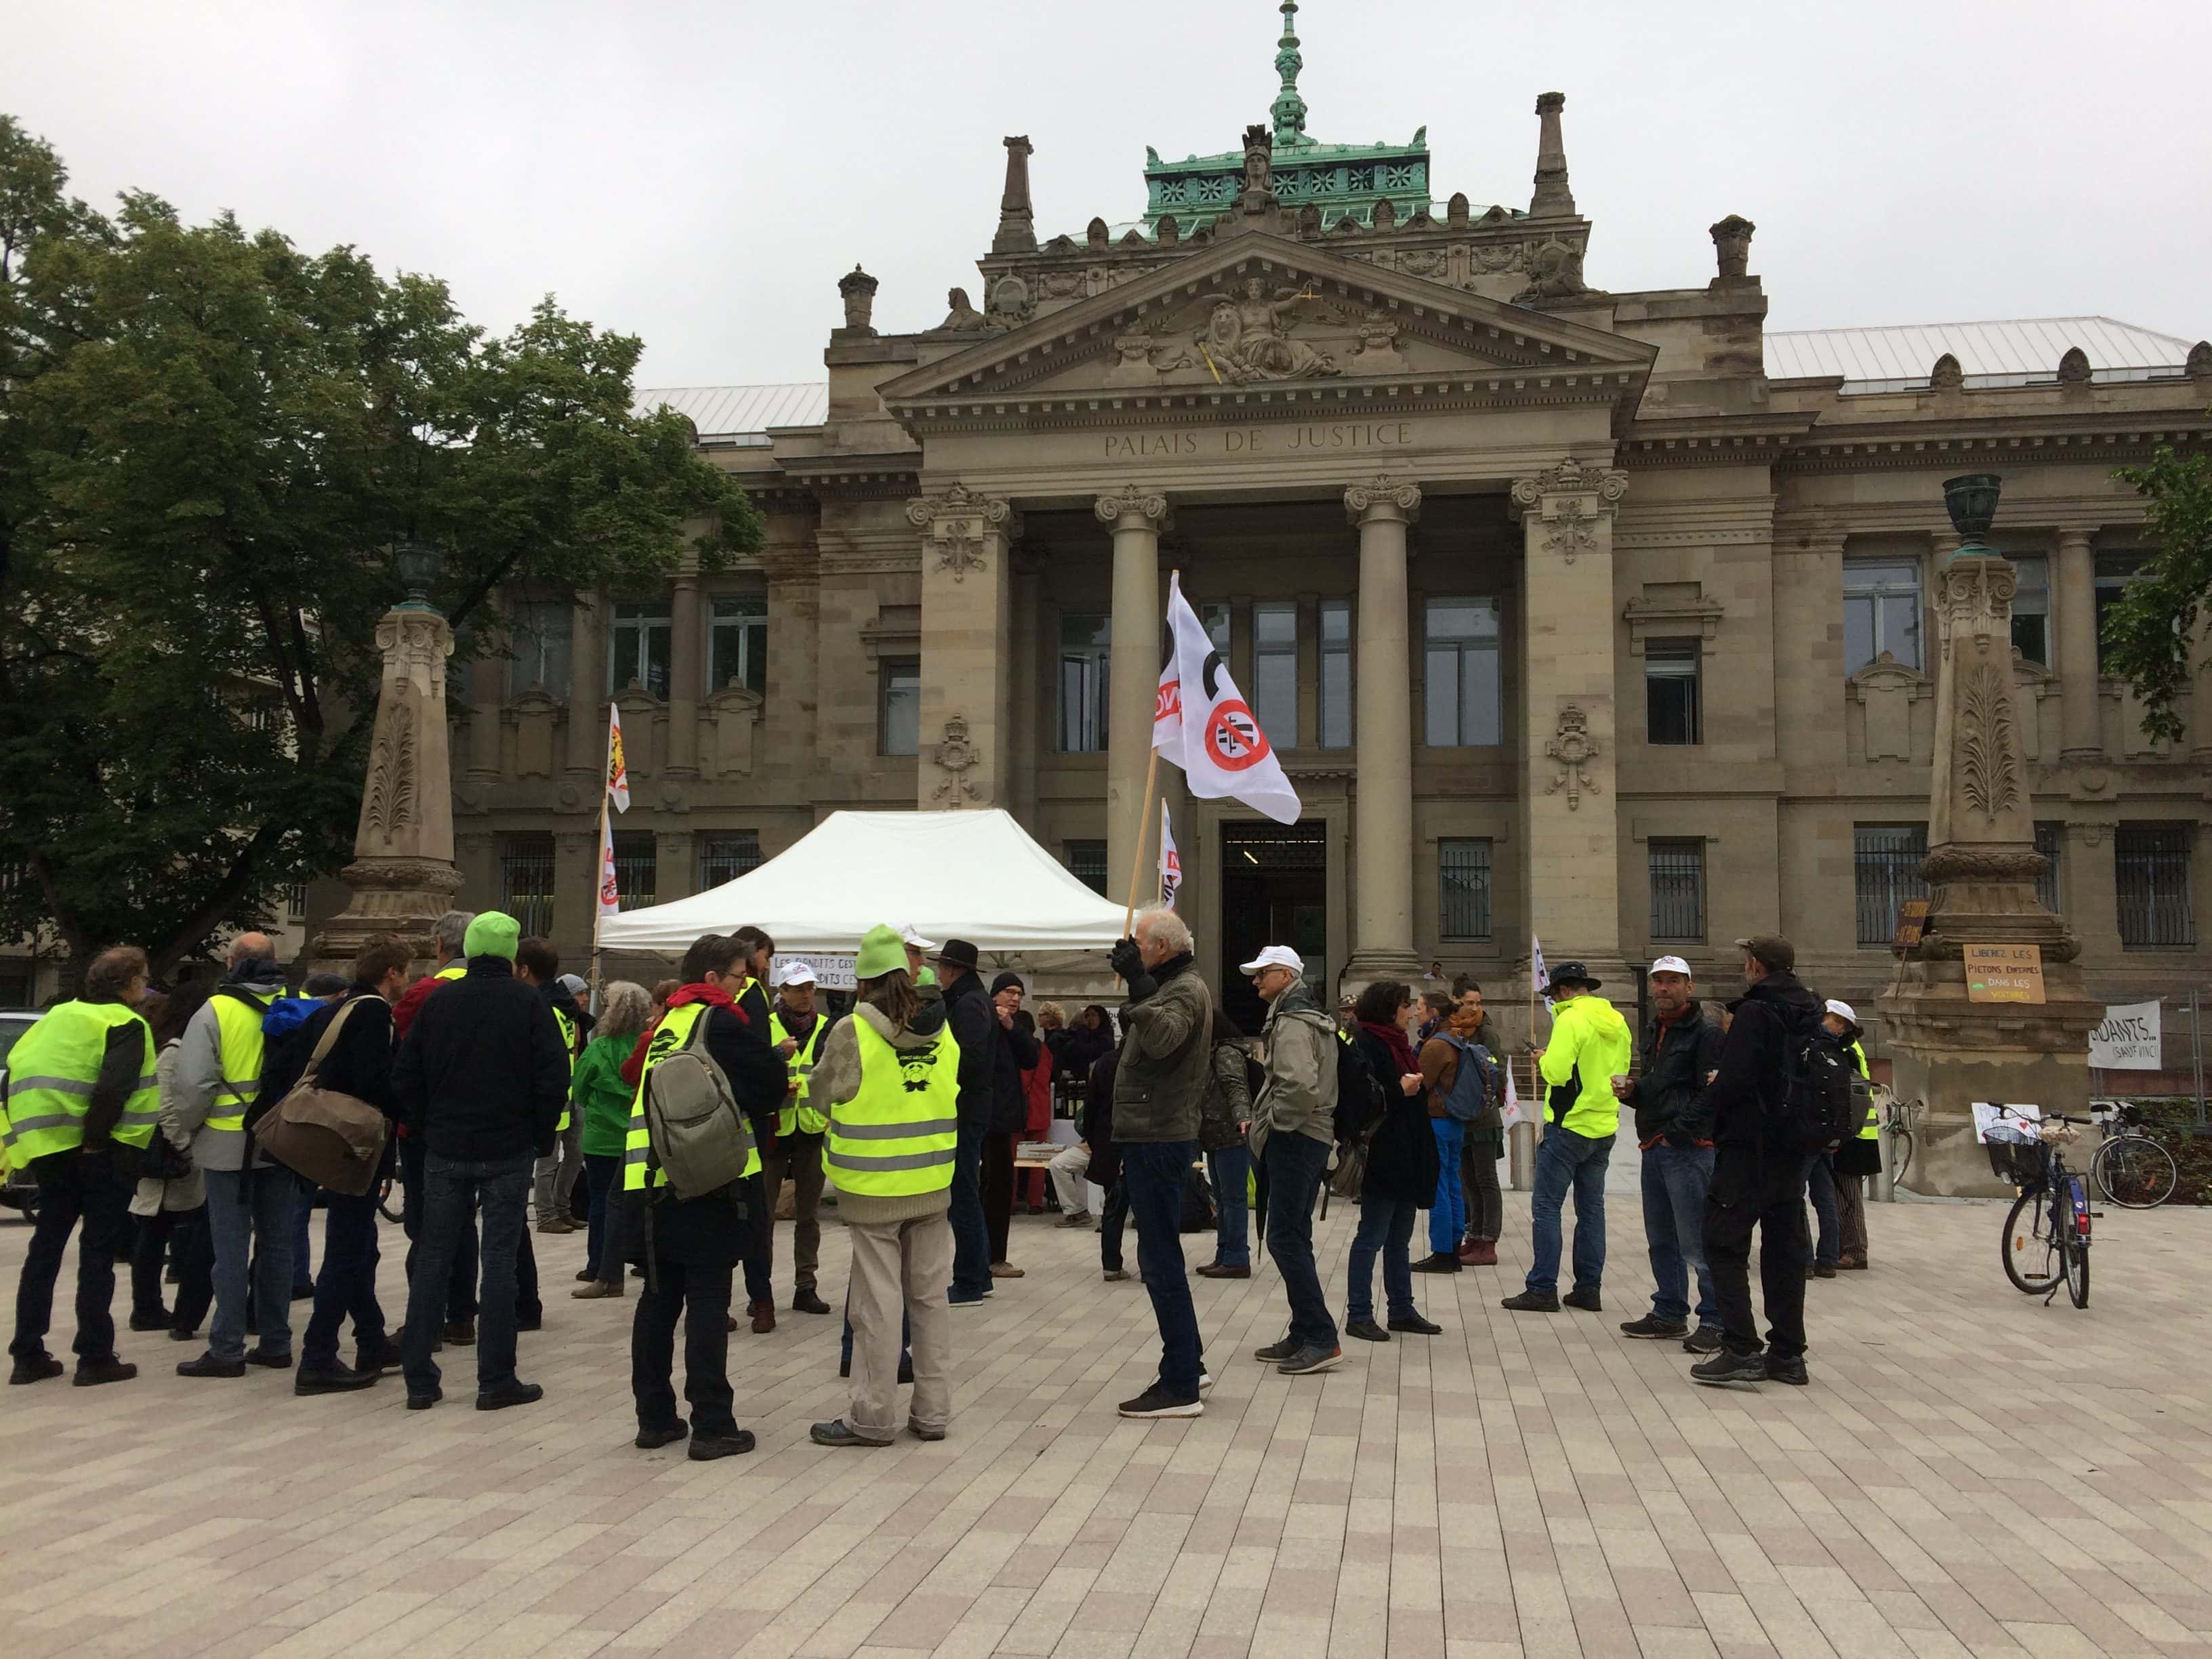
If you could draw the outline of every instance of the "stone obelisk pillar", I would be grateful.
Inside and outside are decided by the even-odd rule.
[[[1936,605],[1940,643],[1929,855],[1922,866],[1931,891],[1921,939],[1902,959],[1879,1008],[1887,1026],[1897,1097],[1924,1103],[1919,1139],[1906,1185],[1928,1194],[1994,1196],[2008,1193],[1977,1140],[1970,1108],[1974,1102],[2033,1103],[2047,1113],[2085,1114],[2088,1097],[2087,1037],[2105,1010],[2083,990],[2077,939],[2037,897],[2036,883],[2046,862],[2034,849],[2031,782],[2014,708],[2010,618],[2016,580],[2009,560],[1981,542],[1995,514],[2000,480],[1991,474],[1947,480],[1945,501],[1963,543],[1939,568]],[[2041,959],[2042,1004],[1971,1000],[1964,953],[1970,945],[2034,946]]]
[[[364,943],[379,934],[398,934],[420,963],[433,959],[432,925],[452,904],[461,882],[454,856],[447,698],[447,661],[453,648],[453,629],[428,599],[437,562],[434,550],[404,543],[394,557],[408,590],[407,598],[380,618],[375,637],[384,664],[352,863],[340,873],[353,892],[348,906],[321,932],[310,952],[317,968],[342,972]]]

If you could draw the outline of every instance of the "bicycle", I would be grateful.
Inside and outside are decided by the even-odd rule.
[[[2066,1167],[2062,1146],[2078,1138],[2077,1126],[2088,1126],[2091,1120],[2058,1115],[2033,1119],[1999,1104],[1996,1119],[1984,1133],[1985,1147],[1995,1173],[2021,1189],[2006,1218],[2001,1246],[2005,1271],[2015,1287],[2027,1295],[2044,1294],[2047,1306],[2063,1282],[2075,1307],[2085,1309],[2088,1303],[2091,1216],[2087,1178]]]
[[[2126,1209],[2148,1209],[2160,1205],[2171,1196],[2178,1182],[2178,1166],[2168,1150],[2150,1134],[2139,1109],[2123,1102],[2092,1103],[2092,1116],[2101,1111],[2110,1114],[2102,1140],[2091,1162],[2091,1178],[2107,1201]]]
[[[1888,1099],[1881,1130],[1888,1145],[1888,1165],[1892,1183],[1902,1184],[1911,1164],[1914,1149],[1914,1128],[1922,1103],[1917,1100],[1899,1100],[1893,1096]]]

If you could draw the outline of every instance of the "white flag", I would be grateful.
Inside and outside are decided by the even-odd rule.
[[[606,775],[606,789],[616,810],[627,812],[630,801],[618,705],[610,704],[611,720]]]
[[[1167,800],[1161,801],[1160,884],[1160,902],[1172,910],[1182,880],[1182,873],[1179,854],[1172,835],[1170,817]]]
[[[620,908],[617,872],[610,824],[603,813],[601,863],[597,914],[602,919],[617,915]]]
[[[1506,1056],[1504,1068],[1505,1073],[1502,1121],[1504,1127],[1509,1127],[1523,1120],[1515,1078],[1514,1065],[1510,1056]]]
[[[1279,823],[1292,823],[1299,817],[1300,802],[1269,742],[1193,610],[1181,594],[1178,578],[1171,580],[1167,608],[1171,637],[1170,657],[1158,681],[1152,739],[1154,749],[1182,769],[1193,794],[1202,799],[1233,799]]]
[[[1534,993],[1540,996],[1548,990],[1550,982],[1539,939],[1532,933],[1532,979]]]

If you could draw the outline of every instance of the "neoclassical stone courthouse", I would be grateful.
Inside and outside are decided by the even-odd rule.
[[[519,655],[473,668],[453,763],[464,902],[512,907],[580,959],[588,945],[605,708],[621,706],[636,803],[617,828],[625,902],[662,902],[726,879],[783,849],[832,810],[1005,807],[1072,870],[1119,898],[1146,831],[1140,809],[1169,570],[1176,569],[1305,802],[1293,827],[1168,787],[1202,969],[1217,985],[1261,941],[1291,941],[1328,982],[1471,969],[1504,1002],[1524,993],[1532,930],[1552,961],[1583,957],[1632,1000],[1636,962],[1678,952],[1717,990],[1735,981],[1735,937],[1778,929],[1797,940],[1807,978],[1868,1008],[1887,976],[1897,907],[1920,888],[1933,742],[1931,565],[1953,546],[1941,481],[1969,471],[2004,476],[1995,541],[2020,564],[2014,667],[2050,901],[2079,933],[2093,992],[2131,1001],[2205,976],[2196,915],[2212,912],[2212,677],[2198,673],[2179,744],[2147,739],[2129,692],[2100,669],[2097,620],[2142,558],[2142,502],[2112,471],[2212,428],[2212,347],[2098,318],[1771,333],[1746,218],[1711,227],[1715,266],[1661,291],[1607,292],[1601,240],[1576,208],[1558,92],[1535,97],[1534,189],[1510,205],[1438,190],[1423,130],[1405,144],[1333,145],[1310,137],[1287,21],[1273,116],[1227,153],[1146,161],[1143,214],[1126,225],[1033,204],[1031,145],[1006,138],[1004,191],[979,272],[933,329],[879,332],[875,280],[857,266],[842,279],[820,383],[651,392],[693,418],[702,452],[745,483],[769,526],[757,563],[577,606],[511,595]]]

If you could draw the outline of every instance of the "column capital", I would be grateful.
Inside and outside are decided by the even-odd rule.
[[[923,495],[908,501],[905,514],[912,525],[926,531],[935,554],[934,569],[961,581],[969,570],[982,571],[989,568],[982,547],[987,537],[995,537],[1003,543],[1018,535],[1021,520],[1005,498],[977,494],[956,481],[941,494]]]
[[[2056,529],[2057,545],[2062,550],[2074,549],[2088,550],[2100,526],[2088,526],[2075,525],[2062,525]]]
[[[1516,479],[1510,489],[1510,505],[1516,517],[1525,516],[1531,509],[1540,509],[1547,520],[1560,515],[1553,507],[1553,502],[1566,499],[1589,504],[1574,509],[1572,516],[1591,517],[1599,512],[1612,512],[1626,492],[1628,474],[1619,468],[1586,466],[1570,455],[1557,465],[1534,475]]]
[[[1132,485],[1097,495],[1094,505],[1096,516],[1100,521],[1117,528],[1146,527],[1127,520],[1142,520],[1156,532],[1165,531],[1170,518],[1170,504],[1164,493],[1144,485]]]
[[[1349,487],[1344,491],[1343,499],[1348,520],[1356,526],[1374,520],[1401,519],[1407,523],[1416,520],[1423,494],[1416,483],[1380,473],[1371,479]]]

